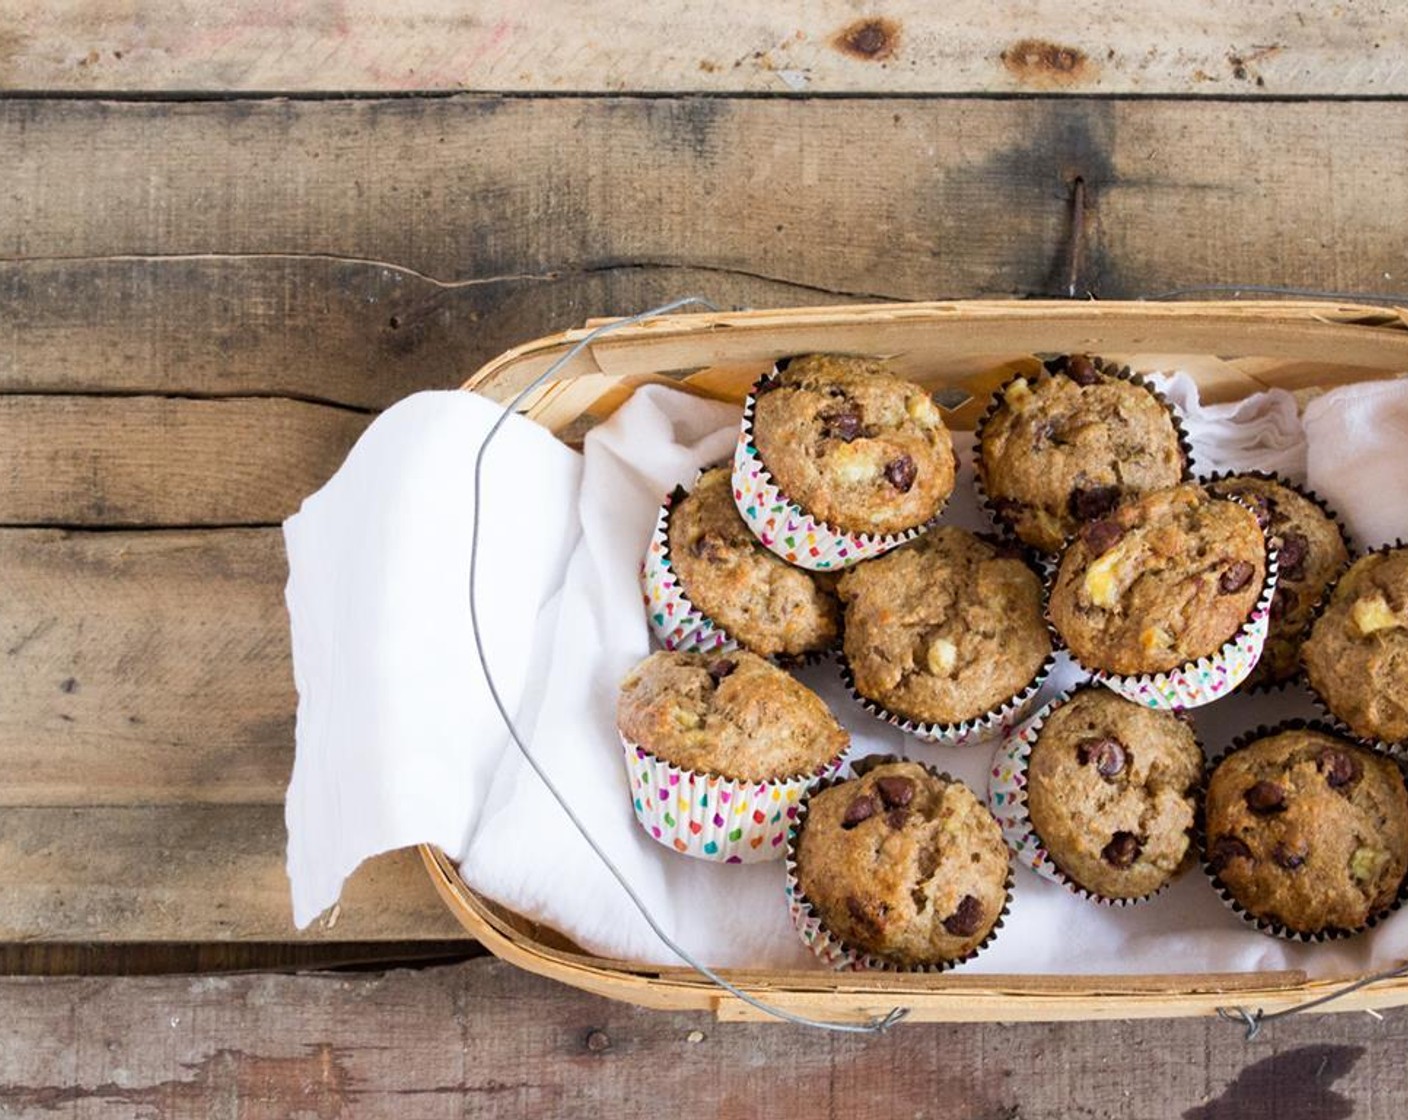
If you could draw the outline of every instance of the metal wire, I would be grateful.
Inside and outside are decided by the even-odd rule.
[[[703,298],[690,296],[602,325],[589,332],[516,395],[486,434],[475,459],[473,479],[473,512],[468,586],[471,626],[476,650],[492,700],[516,747],[577,830],[663,944],[682,961],[717,986],[765,1014],[799,1025],[844,1033],[871,1034],[883,1032],[908,1015],[908,1009],[896,1007],[882,1017],[860,1024],[831,1023],[798,1015],[768,1003],[744,991],[698,960],[665,932],[617,866],[595,840],[522,739],[498,691],[486,655],[477,606],[477,576],[480,532],[481,486],[485,455],[501,427],[535,388],[551,379],[586,347],[604,334],[696,304],[715,311],[717,307]]]
[[[1379,303],[1408,306],[1408,294],[1381,294],[1353,293],[1258,285],[1209,285],[1177,289],[1160,293],[1138,297],[1139,301],[1172,301],[1189,295],[1217,294],[1238,296],[1243,294],[1258,295],[1282,295],[1325,300],[1366,303]]]
[[[1246,1027],[1245,1041],[1254,1041],[1260,1034],[1263,1024],[1334,1002],[1362,989],[1383,981],[1408,975],[1408,962],[1404,962],[1394,968],[1370,975],[1345,985],[1328,994],[1287,1009],[1269,1013],[1259,1008],[1254,1010],[1243,1007],[1217,1008],[1217,1015],[1224,1020],[1243,1023]]]

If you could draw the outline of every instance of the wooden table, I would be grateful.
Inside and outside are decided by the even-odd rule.
[[[420,388],[453,386],[503,348],[567,325],[697,292],[726,307],[988,295],[1129,297],[1225,283],[1384,294],[1407,289],[1408,17],[1401,5],[1178,5],[1165,0],[1092,0],[1064,20],[1043,4],[897,1],[867,11],[825,0],[800,25],[736,0],[666,9],[600,0],[586,26],[575,3],[544,0],[527,12],[438,0],[312,4],[296,21],[271,1],[172,5],[134,21],[131,6],[100,0],[38,11],[10,0],[0,11],[0,497],[0,963],[0,1116],[281,1116],[658,1113],[647,1087],[663,1068],[688,1070],[687,1100],[740,1116],[774,1095],[780,1066],[827,1115],[1300,1117],[1402,1115],[1408,1104],[1401,1054],[1408,1014],[1287,1020],[1250,1047],[1222,1022],[909,1028],[868,1041],[638,1012],[518,974],[467,943],[408,852],[377,859],[356,875],[339,906],[301,935],[289,921],[281,800],[291,761],[293,713],[279,522],[328,477],[377,410]]]

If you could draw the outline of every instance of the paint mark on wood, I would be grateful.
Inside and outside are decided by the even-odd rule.
[[[1086,53],[1076,47],[1061,45],[1038,39],[1024,39],[1014,43],[1001,53],[1000,58],[1007,71],[1021,84],[1037,88],[1056,88],[1087,84],[1098,77],[1099,69]]]
[[[1281,1120],[1348,1120],[1355,1112],[1354,1102],[1332,1089],[1332,1084],[1350,1073],[1365,1051],[1359,1046],[1312,1045],[1293,1049],[1262,1060],[1244,1068],[1219,1096],[1205,1105],[1183,1112],[1183,1120],[1240,1120],[1255,1116],[1274,1116]]]
[[[901,25],[895,21],[883,18],[868,18],[853,22],[840,30],[831,41],[834,48],[851,57],[864,61],[882,61],[895,57],[900,41]]]

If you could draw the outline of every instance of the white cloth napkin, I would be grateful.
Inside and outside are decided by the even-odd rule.
[[[495,411],[469,394],[421,394],[390,410],[369,429],[342,470],[287,523],[295,669],[300,695],[295,772],[287,807],[295,917],[303,925],[334,900],[342,880],[363,857],[426,840],[451,853],[474,888],[605,956],[677,964],[511,745],[488,702],[470,644],[466,592],[471,460]],[[688,950],[717,966],[820,967],[793,933],[782,897],[782,865],[722,866],[677,856],[646,837],[633,818],[613,717],[617,682],[650,647],[636,580],[661,497],[731,448],[739,410],[648,386],[587,438],[584,463],[527,421],[511,420],[488,455],[481,582],[490,666],[534,753],[665,931]],[[1364,939],[1308,949],[1257,935],[1226,910],[1196,871],[1152,903],[1122,911],[1094,906],[1022,869],[1004,932],[965,971],[1061,973],[1207,971],[1302,968],[1317,976],[1358,971],[1408,955],[1408,915],[1397,915]],[[1163,385],[1184,409],[1198,470],[1268,467],[1303,480],[1308,457],[1316,488],[1357,494],[1365,464],[1347,453],[1346,427],[1373,411],[1372,430],[1408,431],[1408,383],[1344,388],[1316,401],[1303,429],[1290,394],[1271,392],[1231,405],[1199,408],[1191,380],[1178,374]],[[927,747],[870,718],[850,702],[830,665],[803,672],[851,731],[859,753],[905,752],[948,769],[981,791],[992,750]],[[1307,697],[1294,693],[1231,698],[1197,714],[1200,736],[1212,752],[1255,724],[1314,713]],[[1408,528],[1408,491],[1401,487],[1340,506],[1355,528],[1370,513]],[[945,520],[984,528],[966,466]],[[1375,460],[1384,471],[1408,468],[1391,441]],[[1068,665],[1054,675],[1049,691],[1070,681]],[[962,463],[970,462],[971,437],[959,435]]]

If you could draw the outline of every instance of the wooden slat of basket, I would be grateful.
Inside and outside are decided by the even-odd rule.
[[[608,414],[638,384],[653,380],[678,384],[710,396],[738,399],[753,372],[785,354],[827,349],[895,355],[900,368],[931,386],[961,386],[974,397],[949,418],[968,427],[982,406],[982,394],[1035,353],[1084,349],[1111,355],[1143,369],[1184,367],[1211,399],[1236,399],[1272,385],[1306,391],[1408,372],[1408,323],[1397,309],[1302,301],[1242,303],[1051,303],[976,301],[969,303],[877,305],[671,316],[623,328],[597,341],[535,394],[525,414],[560,434],[579,434],[585,422]],[[1341,988],[1348,980],[1308,982],[1303,972],[1094,976],[907,975],[737,971],[728,975],[745,990],[793,1013],[834,1021],[862,1021],[903,1005],[913,1021],[1050,1020],[1205,1015],[1242,1004],[1270,1011],[1297,1006]],[[762,1014],[689,970],[647,967],[585,954],[560,935],[505,912],[467,887],[452,860],[436,848],[422,847],[422,855],[438,892],[465,927],[496,954],[522,967],[604,996],[659,1009],[709,1009],[725,1020],[756,1020]],[[585,327],[523,345],[484,366],[464,386],[501,401],[513,396],[585,335]],[[1408,978],[1353,992],[1328,1008],[1336,1011],[1408,1004]]]

